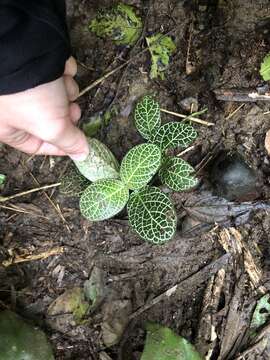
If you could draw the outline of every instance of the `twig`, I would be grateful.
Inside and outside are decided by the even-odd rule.
[[[227,101],[242,102],[247,102],[266,101],[270,101],[270,93],[260,94],[255,90],[250,89],[244,90],[246,89],[218,89],[214,91],[214,92],[216,96],[217,100]]]
[[[9,196],[6,197],[0,196],[0,202],[6,202],[18,197],[20,197],[33,193],[43,190],[49,189],[50,188],[57,187],[61,185],[60,181],[59,183],[58,183],[47,185],[32,189],[16,194]]]
[[[205,109],[200,112],[193,114],[189,116],[184,115],[179,113],[174,112],[164,109],[160,109],[162,113],[163,112],[177,117],[184,119],[184,121],[188,121],[189,120],[196,123],[210,127],[210,126],[214,126],[216,124],[209,122],[205,121],[194,117],[193,115],[198,115],[202,113],[205,113],[206,110]]]
[[[184,150],[175,156],[180,157],[192,150],[197,146],[194,145],[192,146],[191,146]]]
[[[245,104],[244,103],[242,104],[238,107],[224,119],[228,120],[234,116]]]
[[[144,312],[160,302],[169,298],[174,294],[179,291],[184,293],[186,289],[190,286],[190,283],[195,283],[197,284],[205,280],[204,274],[210,276],[217,271],[224,267],[227,263],[230,257],[230,254],[225,254],[218,259],[207,265],[193,274],[189,276],[180,282],[161,294],[156,297],[144,305],[133,313],[129,318],[129,321],[140,315]]]
[[[63,253],[64,251],[64,247],[57,247],[50,250],[37,254],[17,255],[16,254],[15,258],[12,257],[11,259],[3,261],[2,264],[4,267],[8,267],[14,264],[25,262],[33,261],[38,260],[45,259],[53,255],[58,255]]]
[[[42,215],[37,214],[33,212],[28,211],[23,208],[16,206],[12,204],[8,205],[10,206],[0,205],[0,208],[13,211],[16,212],[27,214],[39,217],[44,219],[49,220],[48,218]],[[9,217],[9,219],[7,220],[9,220],[13,217]],[[12,215],[14,216],[15,215],[16,217],[16,214]]]

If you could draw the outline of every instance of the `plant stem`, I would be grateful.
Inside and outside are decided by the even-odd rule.
[[[15,198],[30,194],[36,192],[43,190],[49,189],[50,188],[57,187],[61,185],[61,182],[60,182],[58,183],[57,183],[40,187],[32,189],[19,193],[9,196],[6,197],[0,196],[0,203],[9,201]]]
[[[214,126],[216,124],[202,120],[195,117],[193,116],[199,115],[206,112],[208,110],[206,109],[205,109],[199,112],[193,114],[189,116],[184,115],[179,113],[174,112],[164,109],[160,109],[162,113],[163,112],[183,119],[186,121],[189,120],[196,123],[210,127],[210,126]]]

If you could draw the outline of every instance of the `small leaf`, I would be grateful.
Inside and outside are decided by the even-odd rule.
[[[162,326],[158,324],[148,323],[147,326],[147,336],[144,351],[141,360],[201,360],[203,359],[193,346],[184,338],[175,334],[172,330],[166,327]]]
[[[197,137],[197,133],[194,128],[190,125],[182,123],[176,122],[170,122],[161,126],[153,138],[152,142],[159,146],[162,151],[173,149],[178,147],[185,148],[191,144]]]
[[[89,154],[86,160],[82,161],[74,161],[74,162],[81,174],[89,180],[93,182],[102,179],[113,179],[119,178],[119,166],[118,162],[113,154],[107,147],[107,146],[96,139],[91,138],[88,139],[89,145]]]
[[[125,185],[119,180],[113,179],[106,179],[104,180],[100,180],[88,186],[88,187],[83,193],[80,200],[80,207],[82,215],[86,218],[91,221],[100,221],[108,219],[112,217],[121,211],[125,206],[128,200],[129,196],[129,192]]]
[[[177,157],[169,158],[159,172],[159,175],[162,183],[166,185],[170,188],[175,191],[184,191],[189,189],[197,185],[198,181],[193,175],[195,171],[192,166],[182,159]]]
[[[49,342],[48,342],[44,332],[39,329],[35,326],[29,324],[17,315],[9,310],[1,311],[0,316],[0,357],[1,360],[33,360],[37,359],[42,360],[54,360],[52,347]]]
[[[252,317],[251,326],[252,329],[257,329],[262,326],[269,320],[270,316],[270,295],[268,294],[267,294],[262,297],[261,297],[256,306]]]
[[[135,122],[135,126],[142,136],[144,138],[148,140],[156,133],[161,124],[161,116],[159,103],[151,96],[147,95],[142,98],[137,104],[135,110],[134,118]]]
[[[142,23],[141,18],[137,16],[135,12],[135,8],[129,5],[120,3],[109,9],[101,9],[95,19],[91,22],[90,26],[90,30],[94,32],[97,36],[105,38],[109,38],[113,41],[118,45],[131,45],[135,43],[141,35],[142,29]]]
[[[83,124],[83,130],[84,134],[88,137],[92,137],[97,135],[97,134],[101,128],[102,124],[102,118],[100,114],[99,114],[91,117],[87,123]]]
[[[2,174],[0,174],[0,186],[3,185],[6,179],[6,175]]]
[[[140,144],[131,149],[126,155],[123,160],[121,165],[120,172],[120,176],[122,180],[126,185],[129,189],[134,190],[139,189],[145,186],[152,178],[159,168],[161,163],[161,153],[159,149],[156,145],[152,144]]]
[[[162,79],[164,79],[164,71],[168,68],[171,55],[177,50],[175,44],[170,36],[165,36],[160,33],[158,33],[150,37],[146,37],[147,44],[149,48],[150,54],[151,52],[152,63],[150,75],[152,79],[160,77]]]
[[[270,53],[266,55],[266,56],[261,64],[261,66],[260,73],[264,81],[266,81],[270,80]]]
[[[145,240],[155,244],[161,244],[171,239],[175,233],[177,220],[174,207],[169,197],[157,188],[147,186],[143,189],[137,192],[132,193],[127,206],[130,224],[137,233]]]
[[[80,196],[82,193],[90,183],[90,181],[83,176],[76,167],[72,164],[67,170],[60,180],[61,182],[60,188],[60,192],[64,195],[69,196]]]

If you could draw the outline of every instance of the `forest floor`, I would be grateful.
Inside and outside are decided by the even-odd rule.
[[[270,289],[270,248],[269,244],[270,216],[266,209],[249,212],[243,221],[231,215],[217,222],[215,211],[208,220],[196,222],[185,208],[185,204],[192,204],[207,195],[215,206],[209,166],[222,151],[238,153],[256,173],[259,186],[256,202],[270,199],[270,160],[264,148],[264,136],[270,125],[269,102],[239,102],[218,100],[214,91],[237,90],[254,91],[263,84],[259,74],[260,63],[270,49],[270,8],[268,0],[204,0],[132,0],[125,2],[137,8],[145,24],[144,34],[171,32],[177,47],[164,81],[149,79],[150,58],[147,51],[136,57],[146,46],[144,38],[131,48],[117,47],[107,40],[98,38],[88,30],[89,23],[100,7],[113,5],[111,0],[68,0],[68,18],[74,55],[79,63],[78,83],[83,88],[129,59],[135,58],[130,64],[110,77],[79,99],[83,111],[82,124],[94,114],[117,107],[120,111],[99,134],[99,138],[106,143],[119,159],[134,145],[143,142],[132,123],[132,110],[137,100],[146,93],[153,93],[164,108],[180,113],[187,113],[181,106],[182,100],[191,96],[197,100],[199,109],[209,108],[200,118],[215,124],[208,127],[194,123],[199,135],[192,149],[183,157],[198,169],[201,180],[200,186],[192,192],[172,195],[179,216],[179,226],[175,238],[162,246],[154,246],[143,241],[132,232],[125,218],[116,218],[100,223],[90,223],[80,215],[77,199],[65,198],[56,188],[38,192],[0,204],[0,263],[6,259],[30,256],[27,261],[6,267],[0,265],[0,308],[11,308],[24,317],[34,319],[46,332],[53,345],[57,360],[79,359],[84,360],[139,360],[144,346],[146,320],[166,325],[189,340],[209,360],[237,359],[250,346],[247,335],[253,310],[259,298]],[[65,158],[31,157],[3,146],[0,150],[0,172],[7,175],[7,181],[3,194],[7,195],[44,185],[56,183],[69,161]],[[67,289],[83,286],[95,267],[103,274],[106,295],[101,305],[81,324],[73,324],[69,318],[48,319],[48,306]],[[104,327],[121,322],[123,318],[129,319],[117,344],[108,348],[104,345]],[[270,334],[266,331],[262,340],[244,359],[270,359]],[[177,291],[167,294],[178,283]],[[39,260],[32,257],[37,254],[43,254]],[[164,115],[164,121],[172,118]]]

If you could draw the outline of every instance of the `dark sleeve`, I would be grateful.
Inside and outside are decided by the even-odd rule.
[[[68,33],[65,20],[65,4],[64,0],[0,0],[0,95],[14,93],[28,89],[54,80],[63,75],[65,63],[70,55],[70,45]]]

